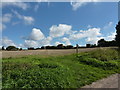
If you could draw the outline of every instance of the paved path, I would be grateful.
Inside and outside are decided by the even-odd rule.
[[[92,83],[93,84],[87,85],[81,88],[118,88],[118,86],[120,87],[120,83],[118,83],[120,80],[120,74],[114,74],[108,77],[97,81]],[[119,84],[119,85],[118,85],[118,84]]]

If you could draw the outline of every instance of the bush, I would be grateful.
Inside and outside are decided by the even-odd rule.
[[[85,58],[79,58],[79,61],[85,64],[90,65],[96,67],[98,67],[104,69],[118,69],[118,64],[113,62],[106,62],[100,61],[94,58],[87,58],[83,57]]]
[[[100,50],[96,50],[89,53],[90,55],[90,57],[95,58],[102,61],[107,61],[120,59],[119,58],[117,50],[111,49],[98,49]]]

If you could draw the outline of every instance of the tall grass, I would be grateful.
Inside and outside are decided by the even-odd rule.
[[[2,67],[3,73],[3,78],[2,82],[3,84],[3,88],[79,88],[87,84],[89,84],[95,81],[104,77],[106,77],[114,73],[120,73],[120,68],[118,64],[119,62],[120,64],[120,58],[118,54],[118,51],[113,49],[105,49],[107,50],[99,49],[101,50],[90,51],[92,52],[81,53],[76,56],[76,54],[67,55],[63,56],[59,56],[53,57],[54,56],[48,57],[42,57],[37,55],[35,56],[28,56],[20,58],[9,58],[3,59],[3,69]]]

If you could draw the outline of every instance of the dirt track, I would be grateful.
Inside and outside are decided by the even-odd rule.
[[[118,80],[120,79],[120,75],[118,74],[114,74],[110,76],[101,80],[96,81],[98,82],[93,82],[91,85],[87,85],[82,88],[118,88],[119,84],[118,86],[119,82],[118,84],[119,81]],[[118,77],[118,75],[119,75],[119,76]]]
[[[2,51],[2,58],[16,57],[20,57],[30,55],[41,55],[44,56],[42,55],[47,56],[52,56],[61,55],[65,55],[69,54],[76,53],[76,49],[71,49],[61,50],[63,49],[59,50],[58,49],[54,50],[33,50],[19,51]],[[84,49],[80,49],[77,51],[81,52],[84,52],[94,50],[98,48],[86,48]]]

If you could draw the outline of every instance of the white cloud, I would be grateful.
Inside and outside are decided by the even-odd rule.
[[[72,2],[70,3],[74,11],[75,11],[82,6],[86,5],[88,2],[97,2],[101,0],[72,0],[74,1],[70,1]]]
[[[13,14],[6,13],[8,14],[4,14],[2,17],[2,21],[3,23],[7,23],[11,21],[12,15]]]
[[[108,26],[110,26],[114,23],[112,22],[110,22],[109,21]]]
[[[9,46],[17,46],[14,42],[6,37],[3,37],[2,40],[2,45],[6,47]]]
[[[75,11],[81,7],[85,5],[89,2],[95,2],[93,3],[100,2],[118,2],[120,0],[71,0],[70,5],[71,5],[73,10]]]
[[[12,17],[12,14],[8,13],[4,14],[3,14],[1,18],[0,16],[0,32],[4,30],[6,27],[6,25],[5,24],[10,22]]]
[[[19,19],[23,20],[25,24],[29,25],[33,24],[35,20],[34,19],[33,17],[29,16],[25,16],[18,13],[17,11],[13,10],[12,11]]]
[[[63,44],[64,46],[64,44],[57,41],[56,43],[55,41],[55,46],[57,46],[59,44]]]
[[[80,7],[86,4],[86,2],[71,2],[71,5],[74,11],[78,9]]]
[[[81,30],[78,32],[70,35],[70,39],[72,40],[84,38],[89,37],[93,37],[100,36],[101,35],[100,30],[100,28],[93,28],[86,30],[87,31]]]
[[[111,34],[105,37],[104,36],[105,40],[109,41],[114,40],[115,40],[115,38],[116,32],[112,32]]]
[[[90,44],[97,44],[98,40],[102,39],[104,37],[88,37],[85,41]]]
[[[19,43],[18,48],[24,48],[26,47],[22,44],[20,44]]]
[[[64,24],[60,24],[57,26],[58,25],[53,25],[50,29],[50,36],[53,37],[60,37],[66,34],[71,30],[72,26]]]
[[[30,33],[29,37],[23,37],[23,39],[26,39],[24,45],[26,47],[38,47],[43,46],[52,45],[50,44],[53,38],[49,36],[47,37],[45,37],[43,33],[42,33],[40,29],[34,28],[33,27],[31,34]]]
[[[92,26],[90,25],[88,25],[87,28],[92,28]]]
[[[96,44],[97,42],[98,39],[99,41],[99,36],[103,35],[100,33],[100,28],[91,28],[89,29],[85,31],[86,30],[81,30],[73,34],[71,34],[69,38],[71,39],[69,40],[77,40],[86,38],[86,42],[92,44]]]
[[[65,42],[65,45],[71,45],[71,43],[69,39],[65,37],[61,39],[63,40],[61,41]]]
[[[37,41],[29,40],[25,40],[24,46],[28,48],[29,47],[39,47],[39,45]]]
[[[34,40],[41,40],[45,38],[44,34],[42,33],[40,29],[34,28],[33,28],[30,36],[29,39]]]
[[[111,28],[111,27],[113,24],[113,22],[110,22],[102,28],[105,30]]]
[[[52,45],[50,43],[52,39],[51,37],[46,37],[48,38],[44,38],[43,40],[33,41],[35,40],[25,40],[24,46],[27,47],[38,47]]]
[[[42,46],[46,46],[51,45],[52,37],[48,37],[44,39],[45,40],[40,41],[40,45]]]
[[[27,24],[30,25],[28,24],[33,24],[34,20],[34,18],[29,16],[23,16],[23,19],[26,25]]]
[[[14,6],[20,8],[24,10],[28,9],[29,7],[28,3],[21,2],[17,2],[17,0],[9,0],[5,2],[2,2],[2,8],[9,6]]]

